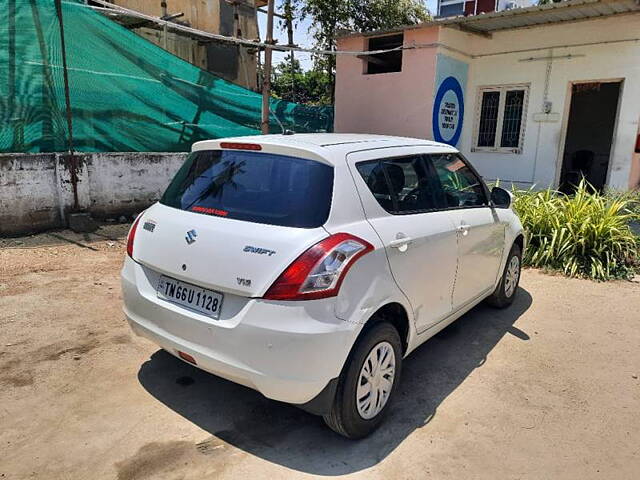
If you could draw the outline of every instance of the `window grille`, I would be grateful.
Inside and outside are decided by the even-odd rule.
[[[506,86],[484,87],[480,88],[476,115],[475,140],[472,151],[492,151],[510,153],[521,153],[523,141],[529,87],[521,85],[515,86]]]
[[[478,146],[487,147],[494,146],[495,140],[498,117],[500,93],[499,91],[489,91],[483,92],[478,137]]]
[[[524,103],[524,90],[512,90],[506,92],[506,97],[505,101],[503,125],[502,130],[501,147],[518,147],[520,138],[522,115]]]

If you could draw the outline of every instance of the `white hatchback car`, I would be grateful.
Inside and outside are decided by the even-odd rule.
[[[125,313],[133,330],[172,354],[211,373],[252,388],[272,399],[287,402],[322,416],[333,430],[352,439],[365,436],[378,426],[398,385],[402,361],[410,352],[484,299],[501,308],[511,304],[516,293],[525,238],[519,219],[510,208],[511,195],[498,187],[489,192],[479,175],[453,147],[425,140],[371,135],[325,134],[294,134],[198,141],[159,202],[140,214],[130,229],[122,277]]]

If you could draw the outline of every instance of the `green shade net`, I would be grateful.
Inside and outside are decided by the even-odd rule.
[[[62,3],[73,128],[73,147],[79,151],[188,151],[192,143],[198,140],[260,133],[261,95],[229,82],[196,67],[167,52],[80,3],[67,1]],[[54,152],[69,150],[59,24],[53,0],[3,0],[5,19],[0,26],[0,152]],[[305,106],[271,98],[270,132],[279,133],[281,129],[275,115],[286,128],[299,132],[331,131],[333,126],[333,108]]]

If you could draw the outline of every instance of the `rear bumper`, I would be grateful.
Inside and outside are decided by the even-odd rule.
[[[353,324],[335,317],[333,299],[298,302],[279,302],[245,298],[225,293],[220,320],[214,320],[157,298],[155,291],[159,274],[127,257],[122,270],[122,284],[125,314],[134,332],[150,340],[174,355],[181,351],[193,356],[199,368],[237,383],[253,388],[269,398],[295,404],[310,404],[313,413],[322,413],[326,400],[318,404],[319,397],[326,397],[329,381],[338,377],[357,333]]]

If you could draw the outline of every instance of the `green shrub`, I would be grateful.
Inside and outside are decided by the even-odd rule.
[[[586,182],[582,181],[574,194],[570,196],[548,189],[541,191],[525,190],[514,190],[514,207],[520,217],[528,236],[528,245],[524,260],[525,264],[540,268],[558,270],[571,277],[585,277],[601,281],[616,278],[629,278],[633,276],[638,256],[638,241],[631,231],[628,224],[634,215],[631,210],[633,201],[629,194],[607,194],[593,193]]]
[[[635,221],[640,222],[640,190],[636,190],[628,194],[629,198],[629,202],[628,209],[629,212],[632,216]]]

